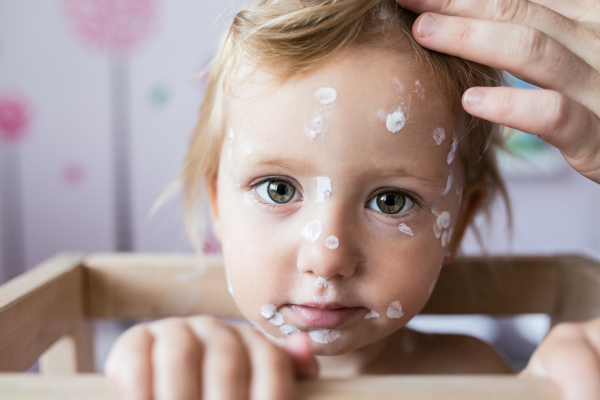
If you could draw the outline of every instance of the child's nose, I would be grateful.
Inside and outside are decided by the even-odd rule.
[[[323,225],[322,234],[313,242],[305,243],[298,254],[297,267],[300,272],[313,273],[318,276],[326,279],[330,279],[338,275],[342,277],[351,277],[355,272],[355,263],[350,240],[347,235],[340,234],[343,228],[340,226],[335,229],[328,229]]]

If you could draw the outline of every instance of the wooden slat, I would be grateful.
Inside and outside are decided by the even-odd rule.
[[[75,332],[77,321],[81,321],[82,311],[82,295],[81,278],[82,270],[79,266],[82,254],[66,254],[57,256],[0,287],[0,371],[23,371],[28,369],[46,349],[63,336]]]
[[[89,316],[104,318],[157,318],[176,315],[211,314],[226,318],[241,318],[240,314],[227,289],[221,257],[200,258],[189,255],[140,254],[134,255],[96,254],[86,257],[85,264],[88,274]],[[422,314],[483,314],[498,315],[532,313],[544,313],[551,314],[556,313],[562,265],[570,259],[563,257],[498,257],[494,258],[463,258],[443,268],[436,288]],[[185,280],[192,277],[203,262],[206,267],[204,274],[196,274],[194,279]]]
[[[524,257],[471,257],[459,258],[453,263],[442,268],[435,290],[421,313],[426,314],[478,314],[501,315],[536,313],[555,314],[558,304],[563,264],[568,261],[569,257]]]
[[[93,254],[85,258],[88,281],[88,315],[95,318],[155,318],[191,315],[200,313],[214,315],[225,318],[243,318],[227,289],[225,276],[221,257],[197,257],[189,255],[145,254]]]
[[[321,380],[305,381],[300,383],[299,400],[365,400],[369,399],[390,400],[559,400],[558,391],[548,381],[500,376],[368,376],[344,380]],[[3,400],[117,400],[106,379],[99,375],[80,375],[70,378],[47,378],[23,375],[0,374],[0,391]]]
[[[564,267],[564,274],[562,290],[559,294],[560,296],[559,306],[553,322],[568,321],[578,322],[600,317],[600,263],[591,260],[583,257],[572,256],[574,257],[564,257],[563,261]]]

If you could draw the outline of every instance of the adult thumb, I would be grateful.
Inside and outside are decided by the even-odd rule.
[[[284,351],[290,355],[293,361],[296,372],[298,377],[305,378],[314,377],[318,374],[319,368],[318,363],[312,352],[312,346],[308,334],[304,332],[292,334],[287,340],[283,347]]]

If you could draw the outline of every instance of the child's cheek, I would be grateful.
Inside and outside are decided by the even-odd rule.
[[[372,308],[383,316],[388,314],[397,315],[401,313],[395,313],[393,303],[397,301],[401,304],[403,315],[402,319],[406,322],[421,310],[426,302],[442,265],[445,251],[428,226],[436,219],[432,216],[428,216],[414,226],[414,236],[402,238],[394,243],[377,244],[378,240],[373,240],[366,245],[370,252],[364,256],[366,262],[363,288],[365,295],[373,299]]]
[[[254,217],[251,210],[246,207],[242,207],[223,217],[225,234],[230,238],[230,249],[225,255],[225,266],[235,299],[240,309],[249,320],[256,323],[264,322],[260,312],[261,307],[266,304],[278,304],[285,299],[280,297],[286,292],[288,283],[284,278],[288,275],[289,269],[295,266],[294,260],[285,251],[294,247],[279,242],[285,238],[273,231],[276,227],[254,223]]]

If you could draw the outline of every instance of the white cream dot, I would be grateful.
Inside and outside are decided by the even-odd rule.
[[[437,224],[440,228],[444,228],[445,229],[449,227],[451,223],[451,215],[448,211],[444,211],[438,216],[437,220]]]
[[[456,133],[454,135],[452,141],[451,149],[447,157],[447,164],[451,164],[453,162],[457,148],[457,143],[458,145]]]
[[[315,98],[322,104],[327,105],[332,104],[337,98],[337,92],[335,89],[327,87],[323,87],[323,88],[318,89],[315,94]]]
[[[375,311],[376,310],[371,310],[370,312],[365,315],[364,319],[366,320],[380,317],[380,314]]]
[[[322,231],[322,223],[318,220],[314,220],[307,224],[301,231],[301,235],[306,241],[311,242],[315,242],[319,237]]]
[[[332,193],[332,183],[330,178],[325,176],[321,176],[314,179],[317,181],[317,187],[316,198],[315,203],[319,203],[324,202],[326,198],[330,197]]]
[[[327,279],[320,277],[319,276],[315,282],[315,286],[318,288],[324,288],[329,287],[329,283]]]
[[[276,312],[273,317],[269,319],[269,322],[273,325],[278,326],[283,325],[284,321],[282,314]]]
[[[440,127],[433,129],[433,138],[436,143],[437,146],[441,145],[445,139],[445,132],[444,128]]]
[[[339,246],[339,239],[335,236],[332,235],[328,237],[325,242],[325,246],[333,250],[338,248]]]
[[[452,186],[453,182],[453,171],[450,171],[449,175],[448,175],[446,187],[444,191],[442,192],[442,196],[445,196],[450,190]]]
[[[399,301],[393,301],[388,308],[386,315],[390,318],[393,319],[397,319],[401,318],[404,314],[402,308],[402,307]]]
[[[317,343],[324,344],[330,343],[336,340],[341,336],[341,332],[337,330],[329,329],[316,329],[309,331],[309,335],[313,341]]]
[[[406,117],[399,106],[393,113],[387,115],[386,122],[386,127],[391,133],[396,133],[403,129],[406,123]]]
[[[446,246],[448,243],[448,231],[445,231],[442,233],[441,240],[442,247],[446,247]]]
[[[282,325],[280,328],[280,332],[284,335],[288,336],[294,333],[300,332],[300,329],[297,328],[293,326],[287,325]]]
[[[435,223],[434,221],[433,229],[435,236],[435,237],[439,239],[441,235],[441,227],[439,225],[437,219]]]
[[[407,234],[405,235],[413,236],[413,232],[410,227],[408,227],[405,223],[401,223],[399,226],[400,233],[401,232]]]
[[[275,305],[271,304],[266,304],[261,307],[261,314],[265,319],[269,319],[273,317],[275,314],[277,309]]]

